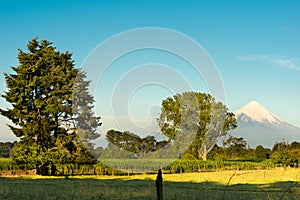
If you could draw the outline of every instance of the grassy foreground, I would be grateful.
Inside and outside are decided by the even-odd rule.
[[[235,199],[300,199],[300,169],[278,169],[276,170],[229,171],[175,174],[163,174],[164,184],[164,199]],[[47,177],[35,176],[13,177],[0,177],[0,199],[156,199],[156,194],[155,181],[156,175],[142,174],[143,175],[123,176],[76,176],[67,178],[61,177]]]

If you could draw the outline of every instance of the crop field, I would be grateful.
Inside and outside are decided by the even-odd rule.
[[[174,174],[163,174],[164,186],[164,199],[244,199],[300,199],[300,169],[285,168],[273,170],[251,170],[207,172]],[[0,177],[0,195],[1,199],[95,199],[156,199],[155,174],[139,174],[128,176],[84,176],[54,177],[30,176],[22,176]]]

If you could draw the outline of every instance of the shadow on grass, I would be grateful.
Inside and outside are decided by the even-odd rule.
[[[86,178],[82,179],[78,178],[71,178],[67,179],[61,178],[47,178],[39,179],[17,178],[12,177],[8,178],[0,177],[0,199],[87,199],[133,199],[156,199],[155,180],[134,180],[108,179],[102,180],[98,179]],[[215,200],[220,199],[252,199],[300,199],[300,185],[294,182],[278,182],[270,184],[238,184],[228,186],[213,182],[203,182],[199,183],[185,182],[172,182],[164,181],[164,199],[185,199],[189,200],[196,199],[211,199]]]

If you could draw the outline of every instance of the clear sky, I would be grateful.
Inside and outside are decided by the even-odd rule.
[[[182,33],[192,38],[205,49],[218,68],[225,89],[226,103],[232,112],[254,99],[281,118],[295,125],[300,127],[300,94],[299,90],[300,82],[300,1],[295,0],[285,1],[272,0],[268,1],[255,0],[247,1],[182,1],[171,0],[163,1],[158,0],[148,1],[100,1],[58,0],[40,1],[36,0],[18,1],[14,0],[6,1],[0,0],[0,72],[11,72],[9,66],[17,66],[17,48],[25,49],[28,41],[34,37],[44,38],[53,42],[60,51],[71,51],[77,67],[80,67],[91,51],[100,43],[111,36],[130,29],[146,27],[160,27],[174,30]],[[114,128],[111,121],[113,117],[107,108],[113,96],[111,82],[138,65],[150,63],[157,63],[171,67],[191,81],[192,87],[199,91],[208,92],[202,78],[197,78],[187,63],[173,55],[163,52],[145,50],[123,56],[114,63],[115,70],[107,74],[100,83],[102,88],[96,96],[96,114],[103,116],[104,128]],[[129,112],[142,128],[144,123],[149,123],[149,113],[157,113],[161,99],[173,93],[167,89],[156,84],[150,84],[136,89],[134,93],[129,100]],[[12,139],[12,135],[5,126],[5,119],[0,117],[0,139]],[[0,75],[0,92],[5,91],[4,75]],[[9,106],[1,97],[0,107],[5,108]]]

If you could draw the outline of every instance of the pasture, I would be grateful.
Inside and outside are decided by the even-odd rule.
[[[238,170],[209,172],[174,174],[163,174],[164,186],[164,199],[185,199],[189,200],[194,199],[239,199],[248,200],[259,199],[300,199],[300,169],[281,168],[280,169],[264,170]],[[139,175],[123,176],[93,176],[73,176],[65,177],[59,176],[55,177],[27,176],[0,177],[0,199],[98,199],[156,199],[155,174],[137,174]]]

